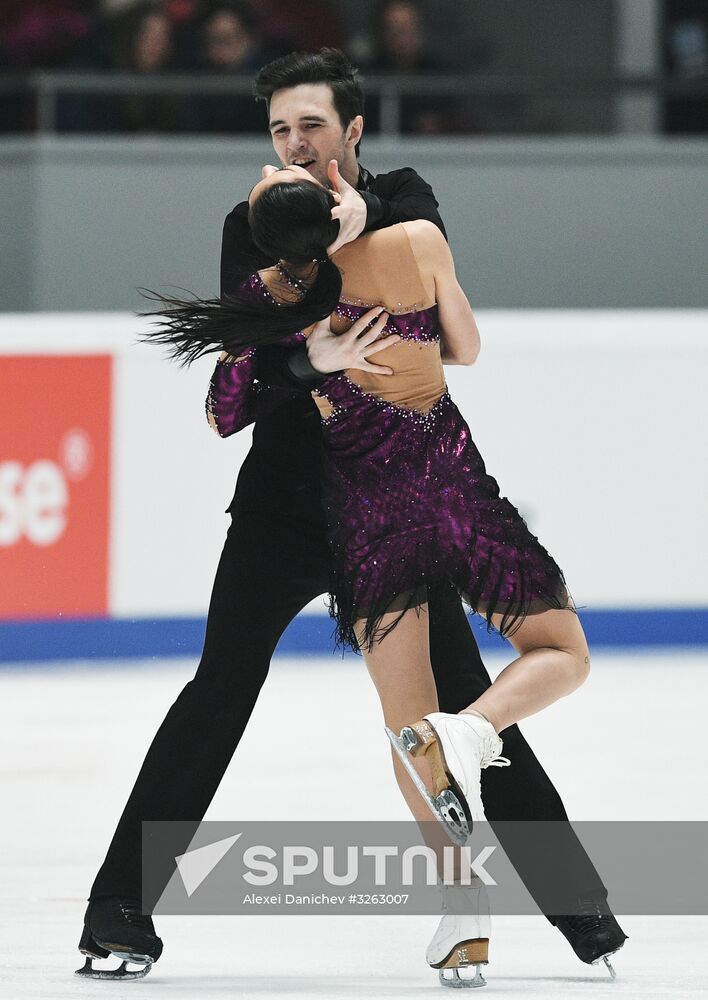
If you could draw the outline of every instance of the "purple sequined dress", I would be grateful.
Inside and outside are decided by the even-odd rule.
[[[364,391],[345,374],[327,380],[317,392],[334,408],[323,421],[325,443],[324,500],[333,555],[332,608],[341,642],[359,648],[353,623],[365,616],[366,626],[362,645],[385,634],[380,617],[388,611],[403,611],[424,601],[426,587],[451,581],[468,604],[490,621],[493,613],[503,614],[500,631],[508,636],[526,614],[568,606],[568,595],[560,568],[529,530],[517,509],[499,494],[497,482],[488,474],[465,421],[446,390],[426,413],[398,406]],[[408,340],[438,340],[434,309],[390,317],[389,326]],[[350,318],[365,312],[348,307]]]
[[[364,372],[350,371],[327,378],[313,395],[323,420],[323,497],[332,554],[331,612],[336,621],[338,641],[358,650],[385,636],[407,609],[424,603],[428,586],[453,583],[470,607],[491,621],[492,614],[503,615],[497,624],[502,634],[510,635],[526,615],[571,605],[561,570],[508,499],[500,497],[498,483],[488,474],[465,421],[447,392],[442,369],[436,307],[391,314],[386,330],[400,334],[402,341],[372,359],[395,368],[387,383],[378,375],[380,392],[361,384]],[[212,405],[232,413],[234,371],[218,373],[222,387],[212,381]],[[336,313],[347,326],[371,307],[342,301]],[[397,394],[409,402],[414,395],[417,407],[394,401]],[[247,373],[242,372],[237,384],[248,382]],[[232,388],[229,404],[224,405],[230,383]],[[399,612],[382,624],[383,615]]]

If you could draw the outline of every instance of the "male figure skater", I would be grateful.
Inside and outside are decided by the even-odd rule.
[[[320,421],[309,391],[325,373],[349,367],[372,367],[364,352],[352,364],[353,337],[335,337],[325,328],[299,348],[258,348],[259,380],[269,386],[254,425],[253,445],[240,471],[236,492],[228,510],[232,518],[217,571],[209,608],[204,650],[195,677],[185,686],[155,735],[90,894],[80,948],[88,959],[83,975],[108,977],[144,975],[163,950],[150,917],[141,913],[141,824],[143,820],[189,820],[195,831],[213,797],[250,717],[277,643],[288,624],[308,602],[328,590],[329,562],[319,484]],[[325,49],[315,54],[292,54],[263,67],[256,79],[256,94],[266,102],[274,150],[283,165],[298,163],[337,192],[340,233],[335,247],[369,230],[413,219],[428,219],[444,230],[432,189],[410,167],[374,176],[358,165],[357,152],[363,129],[363,96],[354,71],[340,52]],[[504,731],[505,749],[514,764],[500,776],[496,768],[483,771],[482,792],[487,820],[558,820],[559,846],[570,863],[568,916],[548,914],[584,962],[595,962],[620,947],[625,938],[606,904],[606,890],[569,824],[561,799],[519,730],[515,725]],[[490,683],[458,594],[448,589],[429,593],[430,646],[441,712],[456,712],[477,698]],[[246,201],[226,216],[221,261],[222,294],[233,290],[246,267],[252,270],[274,263],[263,259],[249,237]],[[508,836],[502,845],[544,913],[544,862],[521,841]],[[140,973],[126,973],[124,964],[113,974],[91,969],[91,958],[112,954],[144,964]]]

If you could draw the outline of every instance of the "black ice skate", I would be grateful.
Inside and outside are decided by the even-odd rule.
[[[553,916],[549,918],[567,939],[580,960],[593,965],[604,962],[612,978],[616,978],[616,974],[609,960],[623,945],[627,938],[610,909],[604,896],[598,894],[578,899],[575,914]]]
[[[156,936],[151,917],[140,913],[141,905],[138,900],[109,897],[89,903],[84,920],[84,927],[79,944],[79,950],[87,957],[84,966],[76,971],[77,975],[95,979],[136,979],[144,977],[161,955],[163,946],[160,938]],[[120,966],[114,969],[93,969],[93,960],[107,958],[112,955],[121,960]],[[140,967],[132,971],[127,968],[129,962]]]

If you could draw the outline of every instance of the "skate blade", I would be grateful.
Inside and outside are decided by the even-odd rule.
[[[475,974],[473,978],[463,978],[459,973],[458,968],[444,969],[439,969],[439,981],[442,986],[450,988],[478,988],[488,985],[482,974],[480,965],[475,965]],[[445,973],[451,973],[450,977]]]
[[[600,966],[600,963],[604,963],[610,975],[611,980],[615,980],[617,978],[617,974],[609,960],[609,958],[617,953],[620,949],[618,948],[602,956],[590,964]]]
[[[146,957],[145,963],[141,968],[134,970],[127,970],[128,962],[137,963],[138,959],[131,957],[126,957],[116,954],[117,958],[122,958],[121,965],[115,969],[94,969],[92,963],[94,959],[90,956],[86,956],[85,964],[81,969],[75,970],[75,974],[84,978],[110,980],[132,980],[146,977],[154,962]]]
[[[406,769],[420,794],[424,798],[436,819],[442,824],[451,840],[459,846],[464,846],[468,841],[472,832],[472,824],[468,820],[461,802],[459,798],[451,788],[444,789],[438,796],[432,796],[410,760],[409,751],[410,744],[403,738],[395,735],[393,731],[385,727],[386,733],[397,755]]]

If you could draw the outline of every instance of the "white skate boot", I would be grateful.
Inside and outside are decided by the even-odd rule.
[[[429,965],[439,970],[439,980],[443,986],[457,988],[472,988],[486,985],[486,981],[482,975],[481,966],[487,964],[490,932],[490,910],[486,888],[479,878],[474,877],[469,885],[442,885],[443,903],[443,914],[435,934],[426,951],[426,959]],[[467,969],[475,966],[474,977],[461,976],[459,969]]]
[[[463,846],[471,836],[473,819],[484,820],[480,781],[481,769],[490,766],[509,766],[510,760],[499,756],[504,744],[490,722],[481,716],[468,713],[467,714],[432,713],[410,726],[404,727],[398,737],[386,727],[388,737],[419,791],[455,843]],[[413,766],[409,756],[426,756],[431,765],[433,789],[431,794]]]

